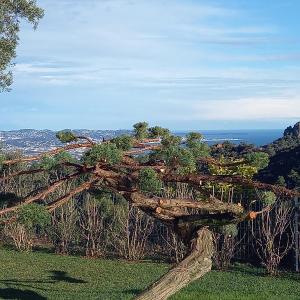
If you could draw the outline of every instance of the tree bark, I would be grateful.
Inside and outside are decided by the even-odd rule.
[[[191,252],[185,259],[172,269],[146,290],[136,297],[136,300],[165,300],[178,291],[185,287],[190,283],[200,278],[210,271],[212,266],[213,241],[212,233],[205,227],[197,231],[197,237],[191,241]]]

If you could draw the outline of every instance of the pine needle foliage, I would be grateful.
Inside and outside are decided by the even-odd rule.
[[[60,131],[56,133],[56,137],[63,143],[67,143],[72,142],[77,140],[77,139],[76,135],[72,132],[71,131],[63,130],[64,131]]]
[[[117,148],[124,151],[128,151],[129,150],[133,147],[134,141],[133,137],[128,135],[122,135],[117,137],[116,137],[111,140],[110,142],[115,144]]]
[[[94,165],[98,162],[101,162],[106,163],[110,165],[114,165],[120,162],[122,158],[122,152],[117,146],[115,143],[102,143],[104,144],[99,144],[95,145],[85,154],[82,161],[88,165]]]
[[[143,192],[148,193],[152,193],[157,194],[161,191],[162,187],[163,186],[161,181],[159,179],[156,172],[152,169],[150,168],[146,168],[142,170],[139,173],[138,179],[139,187]]]

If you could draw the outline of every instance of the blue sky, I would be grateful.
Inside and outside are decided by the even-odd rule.
[[[211,0],[39,0],[38,4],[45,9],[45,16],[35,33],[28,24],[23,24],[15,69],[15,81],[11,93],[0,93],[1,113],[0,126],[1,130],[24,128],[52,129],[73,128],[107,129],[128,128],[137,121],[146,120],[152,125],[157,124],[175,129],[216,129],[283,128],[300,120],[300,0]]]

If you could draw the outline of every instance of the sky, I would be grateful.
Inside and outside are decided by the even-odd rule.
[[[300,120],[300,0],[294,0],[94,0],[37,0],[38,4],[45,9],[45,15],[35,32],[29,24],[23,22],[14,70],[14,82],[11,93],[0,93],[0,130],[27,128],[46,129],[78,128],[99,129],[127,129],[139,121],[148,121],[150,125],[160,125],[174,130],[229,129],[255,129],[284,128]]]

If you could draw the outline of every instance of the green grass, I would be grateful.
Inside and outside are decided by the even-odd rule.
[[[10,250],[0,249],[1,264],[0,281],[0,299],[7,299],[119,299],[132,299],[135,295],[168,270],[169,265],[148,262],[136,263],[114,260],[89,259],[83,258],[57,255],[38,252],[32,253],[20,253]],[[214,271],[207,275],[201,280],[194,283],[176,295],[172,299],[182,300],[187,299],[201,300],[216,299],[253,299],[257,300],[264,299],[300,299],[300,276],[286,273],[283,277],[273,278],[263,276],[262,271],[254,268],[239,265],[229,272],[218,272]]]

